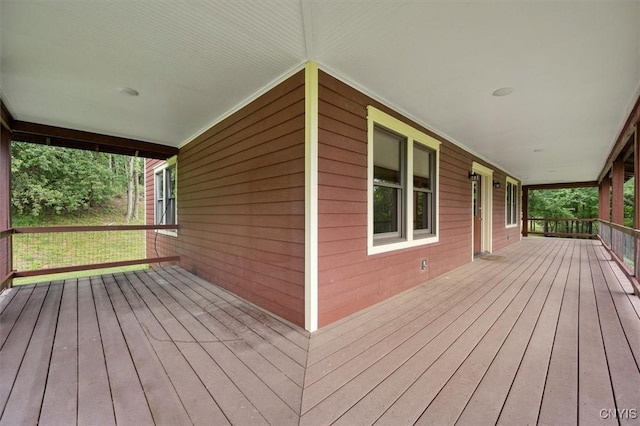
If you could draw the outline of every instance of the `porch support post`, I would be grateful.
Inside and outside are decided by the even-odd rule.
[[[527,186],[523,186],[522,189],[522,222],[522,233],[523,237],[528,237],[528,211],[529,189]]]
[[[618,159],[613,163],[612,182],[613,191],[612,194],[612,222],[620,225],[624,225],[624,163],[622,159]]]
[[[10,212],[11,170],[11,132],[8,121],[3,119],[0,128],[0,231],[9,229],[11,224]],[[0,286],[6,277],[9,276],[13,269],[12,262],[12,236],[0,240]],[[11,287],[11,280],[9,278],[8,287]]]
[[[611,204],[610,196],[611,186],[611,182],[608,175],[600,182],[599,189],[599,210],[598,215],[600,219],[609,222],[611,221],[610,202]]]
[[[310,332],[316,331],[319,325],[318,262],[318,156],[319,143],[318,138],[318,65],[313,62],[307,62],[305,69],[305,202],[305,329]]]
[[[640,228],[640,146],[639,148],[640,141],[638,141],[638,131],[637,126],[634,133],[634,201],[634,220],[633,227],[636,229]]]

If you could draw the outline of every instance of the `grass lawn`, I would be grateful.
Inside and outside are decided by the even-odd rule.
[[[112,268],[107,268],[56,274],[42,275],[31,277],[13,278],[13,285],[20,285],[56,281],[97,275],[110,274],[144,269],[148,269],[150,265],[144,264],[134,265]]]
[[[32,234],[14,234],[13,239],[13,269],[20,271],[131,260],[146,258],[145,238],[146,230],[133,231],[81,232]],[[71,225],[100,226],[125,224],[126,200],[117,199],[107,207],[90,210],[73,216],[55,216],[39,219],[28,217],[18,217],[13,220],[13,227],[46,226],[67,226]],[[40,276],[15,279],[13,284],[22,284],[60,279],[87,276],[102,273],[110,273],[148,267],[144,265],[138,265],[106,270],[82,271],[66,274],[57,274],[53,276]],[[144,224],[144,203],[140,203],[139,221],[132,220],[130,224]]]

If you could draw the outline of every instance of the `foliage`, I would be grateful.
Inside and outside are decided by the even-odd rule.
[[[12,142],[12,198],[11,203],[14,216],[22,216],[27,215],[35,217],[77,213],[98,206],[103,206],[117,195],[126,193],[128,178],[126,156],[18,142]]]
[[[634,213],[635,187],[635,183],[634,179],[628,179],[624,184],[623,190],[624,198],[624,225],[628,227],[634,227]]]
[[[529,217],[540,218],[598,218],[598,192],[597,188],[575,188],[573,189],[541,190],[534,190],[529,192]],[[633,227],[634,213],[634,180],[630,179],[624,183],[624,214],[625,226]]]
[[[542,218],[598,218],[598,192],[597,188],[571,188],[569,189],[543,190],[533,190],[529,192],[529,217]]]

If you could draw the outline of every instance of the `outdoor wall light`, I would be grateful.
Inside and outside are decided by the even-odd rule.
[[[469,179],[474,182],[480,181],[479,180],[479,175],[474,172],[470,172],[469,175]]]
[[[493,181],[493,187],[497,189],[500,188],[500,182],[498,181]]]

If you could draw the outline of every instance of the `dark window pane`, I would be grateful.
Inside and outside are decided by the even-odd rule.
[[[507,225],[513,225],[517,224],[518,216],[517,205],[518,207],[518,198],[517,186],[511,183],[507,183]]]
[[[401,189],[378,186],[374,186],[374,191],[373,195],[374,201],[374,234],[397,232],[399,231],[399,225],[398,221],[400,213],[399,210],[399,201],[401,197]]]
[[[176,224],[176,180],[175,165],[166,169],[166,178],[167,186],[166,190],[167,196],[167,207],[165,224]]]
[[[164,204],[162,200],[157,200],[156,205],[155,219],[156,224],[162,224],[163,216]]]
[[[167,206],[165,218],[165,224],[169,225],[173,225],[176,223],[175,218],[175,199],[172,198],[167,200]]]
[[[512,224],[512,185],[511,183],[507,183],[507,189],[506,193],[507,197],[507,224]]]
[[[472,181],[473,199],[473,216],[478,216],[478,195],[479,197],[478,190],[478,182],[476,181]]]
[[[163,199],[164,195],[164,184],[163,173],[162,171],[156,174],[156,189],[157,193],[156,195],[156,199]]]
[[[175,168],[171,167],[166,169],[167,191],[168,198],[175,198],[176,182],[175,172]]]
[[[418,191],[414,191],[414,230],[429,230],[430,228],[431,216],[430,211],[431,213],[432,198],[430,193],[422,192]]]

